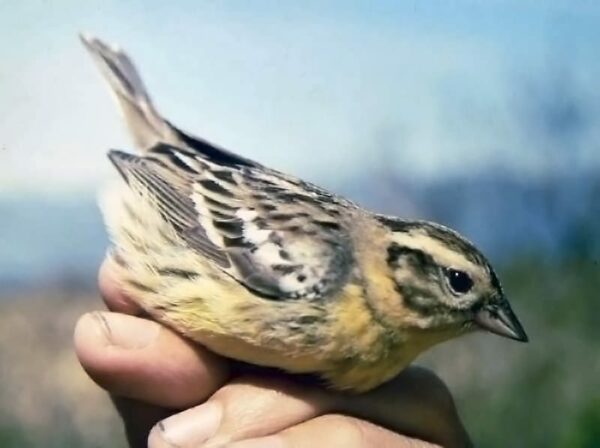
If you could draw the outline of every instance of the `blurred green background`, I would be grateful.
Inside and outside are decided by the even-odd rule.
[[[600,94],[600,7],[591,1],[549,1],[357,2],[190,2],[27,2],[0,2],[0,284],[0,447],[124,446],[122,430],[108,400],[82,372],[72,351],[71,334],[78,315],[101,306],[95,290],[95,273],[107,243],[94,195],[101,185],[114,176],[104,154],[108,148],[131,148],[115,110],[76,34],[86,30],[123,45],[136,59],[161,111],[177,124],[267,165],[307,178],[380,212],[435,220],[460,230],[491,256],[505,289],[532,342],[525,346],[489,335],[472,335],[437,347],[418,361],[431,367],[448,383],[477,447],[600,447]]]

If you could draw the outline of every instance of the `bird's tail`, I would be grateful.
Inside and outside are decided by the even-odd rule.
[[[137,147],[144,152],[158,143],[175,143],[178,139],[173,128],[156,110],[148,94],[141,78],[131,59],[121,49],[108,45],[96,37],[86,34],[80,34],[83,44],[92,56],[115,96],[126,121],[130,132]]]

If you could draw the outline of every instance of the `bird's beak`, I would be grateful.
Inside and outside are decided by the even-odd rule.
[[[501,336],[522,342],[528,342],[528,337],[523,327],[512,310],[509,303],[506,299],[503,298],[497,302],[488,303],[475,313],[474,322],[481,328]]]

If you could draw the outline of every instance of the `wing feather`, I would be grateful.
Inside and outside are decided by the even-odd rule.
[[[227,273],[256,293],[269,298],[312,298],[323,297],[342,285],[349,274],[353,263],[350,238],[339,222],[339,217],[330,214],[331,196],[313,187],[308,188],[300,181],[260,168],[243,165],[234,166],[222,165],[182,148],[161,144],[143,156],[134,156],[116,151],[111,152],[111,158],[125,179],[132,175],[147,188],[156,200],[160,211],[190,246],[214,262]]]

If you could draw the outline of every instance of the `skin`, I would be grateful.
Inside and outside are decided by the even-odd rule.
[[[138,316],[141,310],[116,286],[114,273],[106,262],[100,270],[100,291],[110,311],[89,313],[81,317],[75,329],[75,348],[81,364],[91,378],[110,393],[124,423],[130,447],[168,447],[297,448],[318,446],[339,447],[463,447],[472,445],[457,413],[452,397],[444,383],[432,371],[412,366],[388,383],[364,395],[347,395],[323,389],[301,379],[267,371],[248,371],[190,342],[157,323]]]

